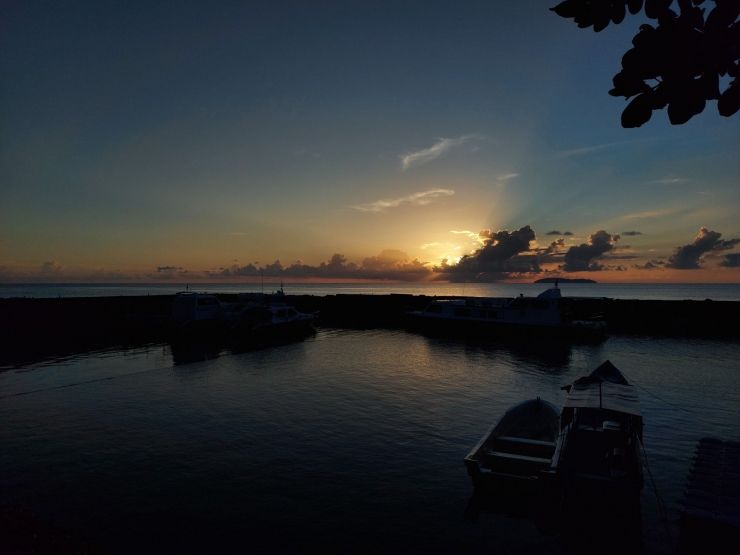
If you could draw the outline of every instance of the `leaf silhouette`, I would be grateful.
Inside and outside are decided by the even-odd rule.
[[[737,77],[731,85],[721,96],[718,103],[718,109],[721,116],[728,117],[732,116],[740,110],[740,84]]]
[[[581,28],[593,26],[595,32],[600,32],[611,23],[620,24],[625,20],[627,10],[634,15],[643,10],[647,17],[657,21],[654,25],[642,24],[632,40],[633,47],[626,51],[622,58],[622,70],[613,77],[613,88],[608,91],[611,96],[634,97],[622,113],[623,127],[639,127],[650,119],[652,110],[668,109],[669,120],[675,125],[683,124],[704,110],[707,101],[717,100],[720,114],[726,116],[737,114],[740,97],[740,0],[710,0],[713,7],[705,17],[706,9],[700,6],[707,0],[675,0],[654,0],[565,0],[550,10],[563,17],[571,18]],[[735,79],[723,93],[720,88],[720,78],[726,74]],[[679,10],[680,16],[671,6]]]
[[[631,128],[639,127],[651,119],[652,112],[652,103],[651,94],[646,92],[639,95],[629,103],[623,112],[621,118],[621,123],[624,128]]]

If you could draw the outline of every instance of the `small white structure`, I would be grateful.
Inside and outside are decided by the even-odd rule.
[[[176,294],[172,310],[172,316],[173,320],[186,322],[190,321],[195,322],[213,320],[221,316],[221,303],[215,295],[185,291]]]
[[[422,312],[412,312],[407,314],[412,322],[427,327],[453,324],[471,329],[497,328],[500,330],[521,328],[536,329],[565,330],[601,334],[605,332],[606,324],[603,320],[595,319],[577,321],[573,319],[568,299],[562,297],[560,289],[556,285],[541,293],[537,297],[495,298],[472,298],[453,300],[433,300]]]

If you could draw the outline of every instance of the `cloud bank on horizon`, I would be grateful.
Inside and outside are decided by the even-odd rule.
[[[451,230],[455,234],[475,238],[479,247],[455,261],[445,258],[437,265],[396,249],[385,249],[378,255],[364,258],[359,263],[351,262],[342,254],[336,253],[330,259],[313,266],[298,260],[286,266],[279,260],[260,266],[258,262],[241,265],[234,261],[228,267],[199,271],[173,265],[158,266],[154,272],[128,274],[119,270],[98,269],[92,272],[71,271],[56,261],[46,261],[35,271],[24,273],[0,265],[0,281],[64,281],[85,279],[93,281],[129,280],[158,281],[206,280],[215,281],[265,277],[298,280],[388,280],[405,282],[450,281],[492,282],[515,279],[529,279],[543,274],[560,275],[628,270],[625,266],[613,262],[638,258],[628,246],[619,247],[621,236],[602,229],[590,234],[586,242],[578,244],[568,244],[563,236],[543,246],[538,245],[536,232],[529,224],[518,229],[493,231],[485,229],[476,233],[466,230]],[[727,253],[740,245],[740,238],[721,239],[722,234],[702,227],[692,243],[675,247],[672,255],[666,260],[655,258],[630,266],[635,270],[669,270],[692,271],[710,268],[740,268],[740,253]],[[551,231],[543,235],[549,236],[557,234]]]

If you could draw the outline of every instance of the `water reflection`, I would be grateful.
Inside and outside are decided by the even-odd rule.
[[[533,495],[522,495],[521,492],[503,490],[495,493],[491,493],[475,488],[464,511],[464,519],[469,520],[478,520],[482,512],[519,520],[526,520],[534,522],[539,533],[546,536],[555,536],[558,532],[558,521],[557,517],[558,505],[557,499]]]
[[[242,337],[232,337],[222,338],[210,336],[175,339],[169,342],[174,364],[179,365],[214,359],[226,355],[247,353],[267,348],[299,343],[315,336],[316,331],[312,329],[301,333],[284,334],[261,338],[258,342],[248,336]]]
[[[468,501],[463,514],[466,520],[477,521],[482,512],[511,519],[529,521],[535,524],[538,533],[544,536],[560,536],[564,553],[568,555],[642,553],[642,519],[640,503],[628,505],[607,501],[575,500],[566,495],[526,494],[512,490],[503,490],[493,493],[475,489]]]
[[[461,352],[468,357],[509,358],[516,363],[521,363],[523,367],[532,368],[551,374],[563,373],[567,371],[571,363],[573,348],[571,344],[554,341],[530,341],[526,339],[514,340],[509,338],[505,341],[494,339],[473,338],[459,339],[438,337],[422,335],[428,344],[430,349],[438,353]]]
[[[592,554],[596,552],[604,554],[642,553],[642,518],[640,502],[625,504],[606,499],[598,500],[569,499],[566,491],[559,514],[561,540],[566,553],[576,555]]]

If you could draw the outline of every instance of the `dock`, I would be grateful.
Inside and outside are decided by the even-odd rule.
[[[681,542],[684,553],[740,553],[740,442],[732,441],[723,441],[713,438],[702,438],[698,443],[688,478],[688,483],[680,513]]]
[[[165,341],[165,337],[130,316],[155,315],[166,316],[171,314],[174,295],[92,297],[78,298],[0,298],[0,365],[42,358],[46,356],[95,349],[132,346]],[[573,317],[578,317],[596,313],[604,315],[610,335],[659,336],[683,336],[740,340],[740,302],[726,301],[701,301],[633,300],[588,298],[572,300]],[[406,312],[424,309],[435,297],[404,294],[338,294],[324,296],[302,295],[286,295],[281,301],[294,306],[298,311],[317,314],[316,327],[367,329],[403,329]],[[236,302],[237,294],[216,294],[221,302]],[[459,299],[465,297],[451,296],[437,299]]]

